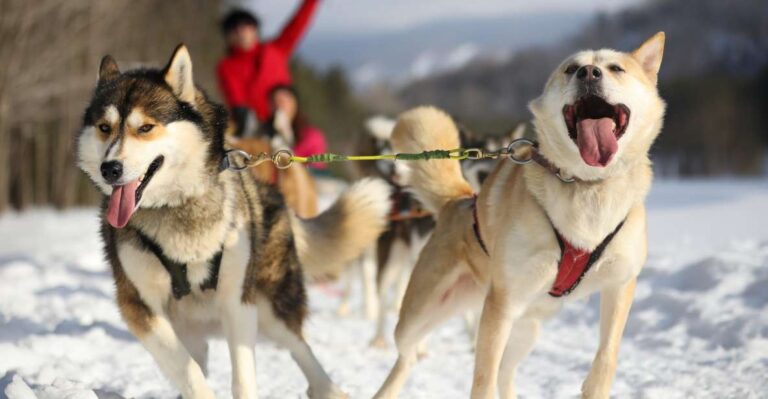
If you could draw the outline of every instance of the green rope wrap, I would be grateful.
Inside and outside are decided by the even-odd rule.
[[[433,150],[431,151],[424,151],[420,153],[411,154],[405,153],[396,154],[395,159],[400,160],[410,160],[408,161],[417,160],[445,159],[451,159],[451,151],[445,150]]]
[[[314,163],[325,163],[338,162],[347,160],[347,156],[337,154],[329,153],[320,153],[322,154],[317,154],[307,157],[307,162]]]

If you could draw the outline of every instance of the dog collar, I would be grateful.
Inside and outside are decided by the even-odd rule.
[[[174,299],[179,300],[191,293],[191,285],[187,276],[187,265],[182,263],[177,262],[167,257],[158,243],[138,230],[136,230],[143,246],[155,255],[170,275],[172,292]],[[210,289],[216,290],[218,283],[219,272],[223,253],[221,249],[210,258],[208,262],[209,277],[200,284],[200,289],[203,291]]]

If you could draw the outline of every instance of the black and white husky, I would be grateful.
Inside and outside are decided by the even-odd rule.
[[[214,398],[214,394],[205,381],[208,337],[221,333],[227,339],[232,363],[232,393],[235,398],[256,398],[254,346],[258,328],[267,336],[288,349],[309,382],[308,394],[312,398],[335,398],[345,396],[331,381],[302,336],[302,324],[308,309],[302,269],[320,273],[357,257],[363,249],[373,243],[385,227],[389,207],[389,188],[383,181],[368,179],[353,185],[329,210],[312,220],[301,220],[288,212],[280,195],[272,188],[257,184],[249,172],[236,172],[220,168],[225,152],[223,134],[227,117],[224,108],[211,102],[194,84],[191,59],[185,46],[178,46],[164,70],[144,69],[121,73],[112,57],[102,59],[96,90],[84,116],[84,124],[77,143],[78,165],[105,195],[101,214],[104,248],[115,279],[117,300],[123,319],[185,398]]]

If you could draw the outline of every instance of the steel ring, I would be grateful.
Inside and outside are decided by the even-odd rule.
[[[521,165],[530,163],[533,159],[532,154],[529,158],[525,159],[516,158],[514,154],[517,148],[522,144],[527,145],[531,147],[535,147],[536,143],[531,140],[523,138],[513,140],[507,148],[507,153],[510,160],[517,164],[521,164]]]
[[[555,176],[560,180],[565,183],[571,183],[575,182],[575,178],[571,177],[564,177],[561,173],[560,171],[559,171],[555,173]]]
[[[273,156],[272,160],[276,168],[282,170],[289,168],[293,162],[293,154],[289,150],[280,150],[276,152]]]

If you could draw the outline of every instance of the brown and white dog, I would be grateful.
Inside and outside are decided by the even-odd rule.
[[[600,291],[601,311],[599,348],[582,389],[582,398],[608,398],[617,364],[619,345],[633,297],[636,278],[646,259],[646,219],[644,201],[653,177],[647,152],[662,127],[665,104],[655,88],[666,38],[660,32],[629,54],[612,50],[582,51],[567,58],[551,75],[541,96],[530,103],[542,162],[520,166],[508,160],[500,161],[477,195],[462,176],[458,162],[443,160],[411,163],[410,184],[427,208],[439,215],[435,231],[419,257],[405,295],[395,335],[399,358],[376,398],[396,398],[415,362],[417,343],[438,324],[465,307],[482,305],[471,398],[495,399],[497,388],[502,398],[516,398],[514,380],[517,366],[534,346],[542,321],[552,316],[567,301]],[[401,115],[392,138],[395,151],[408,152],[459,147],[458,131],[449,116],[433,108],[417,108]],[[552,172],[556,168],[575,182],[564,182]]]
[[[381,180],[368,179],[351,186],[330,209],[313,219],[301,219],[290,211],[276,188],[259,183],[249,171],[233,171],[221,166],[225,154],[224,131],[227,115],[222,107],[210,101],[193,82],[191,58],[185,46],[179,46],[164,69],[144,69],[121,72],[112,57],[102,59],[98,82],[77,141],[78,165],[104,195],[101,230],[106,257],[114,275],[118,307],[129,329],[152,355],[162,371],[186,399],[210,399],[215,396],[205,379],[209,337],[220,335],[226,338],[232,364],[232,395],[236,398],[256,398],[255,349],[257,330],[288,349],[309,382],[308,397],[325,399],[346,397],[331,381],[303,336],[303,326],[308,310],[303,274],[324,275],[342,266],[368,248],[385,228],[389,207],[389,187]]]

